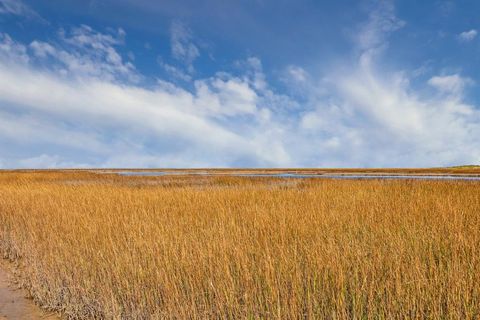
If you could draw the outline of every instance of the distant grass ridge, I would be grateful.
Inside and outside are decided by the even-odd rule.
[[[460,165],[458,166],[454,166],[448,168],[459,169],[479,169],[480,167],[480,165]]]

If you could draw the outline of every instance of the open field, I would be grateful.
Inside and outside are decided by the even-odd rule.
[[[344,319],[356,318],[389,319],[478,319],[480,315],[480,182],[467,181],[355,180],[252,178],[221,176],[192,176],[132,177],[72,170],[68,171],[0,171],[0,252],[17,266],[17,278],[39,304],[50,310],[57,310],[66,318],[148,319],[171,318],[265,318],[288,319],[311,318]],[[479,167],[436,169],[407,169],[409,173],[480,174]]]

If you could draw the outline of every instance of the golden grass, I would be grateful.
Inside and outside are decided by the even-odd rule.
[[[21,279],[38,303],[72,318],[143,319],[172,318],[268,318],[287,319],[310,318],[345,319],[478,319],[480,315],[480,183],[463,181],[393,181],[313,180],[224,177],[125,177],[71,171],[30,173],[0,172],[0,250],[6,258],[18,263]]]

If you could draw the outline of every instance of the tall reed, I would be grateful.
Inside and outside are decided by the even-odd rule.
[[[298,319],[303,318],[349,319],[478,319],[480,315],[480,183],[461,181],[300,180],[294,179],[215,177],[123,177],[82,172],[0,173],[0,253],[18,264],[19,278],[38,303],[71,318],[87,319],[240,318]]]

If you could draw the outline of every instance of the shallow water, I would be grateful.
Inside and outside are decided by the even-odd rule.
[[[0,263],[0,320],[21,319],[42,319],[47,320],[60,319],[55,315],[46,313],[37,306],[36,306],[32,300],[26,298],[26,292],[23,290],[13,288],[9,283],[7,273],[2,269],[2,265]]]
[[[179,175],[193,175],[212,176],[221,175],[241,177],[250,177],[254,178],[263,177],[292,178],[309,178],[332,179],[346,179],[350,180],[371,179],[399,179],[403,180],[407,179],[424,180],[463,180],[480,181],[480,176],[452,175],[402,175],[362,174],[307,174],[285,173],[274,173],[270,174],[268,173],[262,174],[250,173],[214,174],[206,172],[182,172],[178,171],[174,172],[168,171],[119,171],[118,174],[126,176],[156,176]]]

